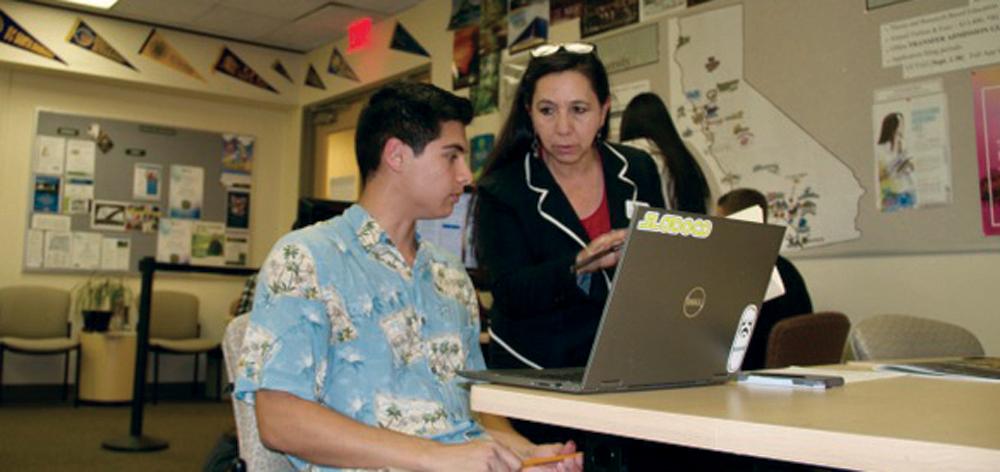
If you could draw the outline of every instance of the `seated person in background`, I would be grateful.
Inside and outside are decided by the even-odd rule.
[[[785,288],[783,295],[763,303],[750,343],[742,365],[742,370],[750,370],[764,368],[768,338],[774,325],[783,319],[802,314],[813,313],[813,307],[803,279],[792,263],[779,255],[776,264]],[[733,190],[721,196],[717,202],[717,210],[721,217],[757,205],[763,209],[765,223],[767,222],[768,202],[765,196],[757,190],[742,188]]]
[[[258,273],[255,273],[246,279],[239,298],[231,305],[231,316],[238,316],[249,313],[252,309],[257,282]],[[315,221],[311,218],[305,217],[305,219],[296,219],[291,228],[292,231],[311,225],[320,221]]]
[[[478,342],[479,322],[474,288],[458,258],[422,240],[415,230],[416,219],[447,217],[472,175],[465,158],[468,148],[464,127],[472,118],[470,102],[428,84],[396,83],[376,91],[362,112],[356,133],[356,156],[364,185],[360,200],[342,215],[288,234],[276,243],[262,268],[240,358],[235,393],[238,400],[255,404],[261,440],[268,447],[285,453],[298,469],[388,468],[418,471],[519,471],[524,458],[575,453],[574,443],[535,445],[515,432],[505,418],[483,415],[476,416],[469,410],[469,394],[456,370],[485,368]],[[548,466],[543,470],[581,471],[583,461],[576,456]]]

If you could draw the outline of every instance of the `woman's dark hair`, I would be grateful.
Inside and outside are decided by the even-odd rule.
[[[530,108],[537,82],[546,75],[568,71],[577,71],[587,78],[600,104],[606,103],[610,96],[609,82],[606,69],[595,53],[580,54],[560,50],[555,53],[541,57],[532,58],[518,86],[507,117],[493,150],[484,166],[482,177],[488,176],[492,171],[501,167],[511,161],[521,159],[531,148],[535,135],[530,114]],[[605,119],[605,123],[598,136],[607,136],[609,120]]]
[[[883,118],[880,134],[877,144],[882,145],[880,144],[890,143],[890,150],[895,151],[895,137],[901,121],[901,113],[890,113]]]
[[[663,102],[655,93],[642,93],[631,100],[624,111],[622,117],[620,136],[621,141],[642,138],[647,138],[653,141],[664,156],[665,164],[673,181],[674,198],[677,210],[705,214],[707,210],[706,202],[710,197],[710,191],[705,177],[697,162],[684,145]]]

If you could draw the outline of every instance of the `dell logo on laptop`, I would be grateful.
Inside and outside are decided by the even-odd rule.
[[[707,296],[705,291],[702,287],[698,286],[689,291],[685,297],[683,302],[682,311],[687,318],[693,318],[699,315],[705,306]]]

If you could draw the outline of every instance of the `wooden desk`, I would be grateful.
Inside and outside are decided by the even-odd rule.
[[[853,383],[826,391],[799,390],[727,384],[719,386],[614,394],[576,395],[484,384],[472,386],[471,399],[472,410],[592,431],[730,453],[849,469],[910,470],[997,470],[1000,466],[1000,384],[904,377]]]
[[[134,366],[137,342],[135,332],[108,332],[100,333],[82,332],[81,337],[81,371],[79,393],[80,400],[96,402],[130,402],[133,395]]]

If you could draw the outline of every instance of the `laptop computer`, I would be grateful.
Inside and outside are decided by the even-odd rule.
[[[784,227],[645,207],[633,218],[587,365],[583,367],[564,369],[493,369],[459,372],[463,377],[497,383],[576,393],[612,392],[722,383],[739,370],[784,234]]]

